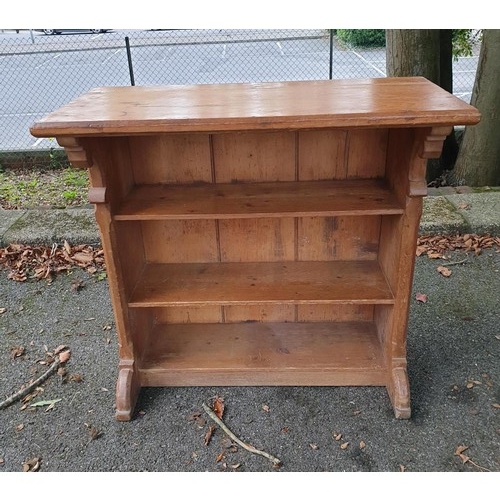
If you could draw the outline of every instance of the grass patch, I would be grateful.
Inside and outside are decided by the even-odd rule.
[[[5,209],[58,208],[78,207],[88,205],[88,192],[89,184],[88,171],[84,169],[76,169],[68,167],[55,168],[47,167],[33,167],[29,168],[13,168],[0,171],[0,208]]]

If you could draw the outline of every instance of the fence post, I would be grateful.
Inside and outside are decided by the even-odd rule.
[[[332,80],[333,74],[333,29],[330,29],[330,39],[329,58],[329,79]]]
[[[129,71],[130,76],[131,86],[135,86],[135,82],[133,70],[131,54],[130,45],[128,36],[125,37],[125,42],[126,46],[128,63]]]

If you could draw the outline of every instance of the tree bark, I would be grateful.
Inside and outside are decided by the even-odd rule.
[[[422,30],[386,30],[386,68],[387,76],[394,76],[398,77],[409,76],[422,76],[439,85],[439,76],[440,72],[439,63],[440,37],[440,30],[424,29]]]
[[[500,49],[500,30],[484,29],[477,71],[471,99],[471,104],[479,109],[481,113],[481,121],[476,125],[466,128],[453,174],[453,179],[456,184],[472,186],[495,186],[500,185]]]
[[[453,93],[453,30],[449,29],[440,29],[440,36],[439,73],[439,84],[442,88],[450,93]],[[428,167],[428,178],[434,176],[434,180],[445,172],[453,169],[459,152],[459,147],[454,128],[444,141],[442,154],[439,160],[429,162]],[[432,171],[432,167],[438,167],[438,171]]]
[[[408,76],[422,76],[451,92],[452,83],[451,74],[451,30],[441,30],[424,29],[420,30],[386,30],[386,70],[387,76],[403,77]],[[446,168],[451,168],[455,160],[457,151],[456,142],[453,138],[448,140],[448,145],[443,147],[446,154],[442,155],[440,160],[427,161],[427,182],[433,181],[439,177]],[[441,62],[443,66],[443,82],[441,82]],[[443,58],[441,58],[441,51],[443,47]],[[449,49],[447,44],[449,34]]]

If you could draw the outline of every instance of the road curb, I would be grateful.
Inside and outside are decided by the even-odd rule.
[[[100,236],[93,208],[71,208],[65,209],[0,210],[0,245],[5,247],[12,243],[32,245],[50,245],[54,243],[61,243],[65,240],[72,244],[100,245]],[[500,237],[500,190],[492,189],[481,193],[469,192],[457,192],[457,188],[443,190],[448,194],[440,195],[438,190],[434,190],[424,200],[423,212],[420,225],[420,234],[489,234]]]

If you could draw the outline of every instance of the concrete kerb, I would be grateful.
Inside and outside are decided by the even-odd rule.
[[[14,242],[28,245],[43,245],[66,241],[72,244],[79,244],[100,245],[100,237],[93,210],[84,208],[76,208],[72,209],[38,209],[22,211],[0,211],[0,241],[3,247]],[[15,214],[11,212],[20,212]]]
[[[0,210],[0,246],[6,246],[12,243],[20,243],[30,245],[43,245],[66,240],[71,244],[79,244],[100,245],[100,238],[92,207],[67,209],[2,210]],[[424,207],[420,227],[420,234],[463,234],[468,233],[500,235],[500,189],[482,192],[458,194],[454,191],[447,191],[451,194],[441,195],[432,195],[424,198]]]

